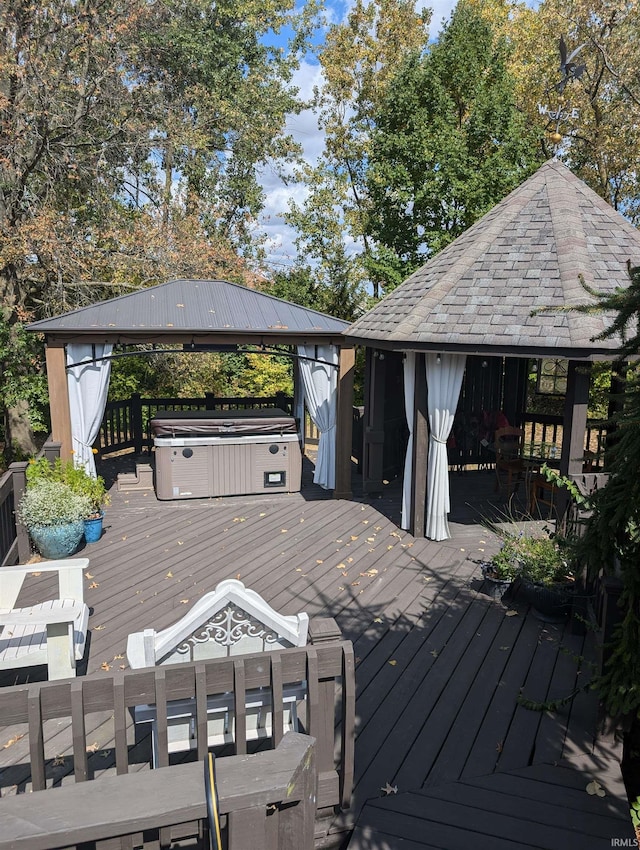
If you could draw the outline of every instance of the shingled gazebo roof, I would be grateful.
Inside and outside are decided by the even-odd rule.
[[[344,333],[355,342],[397,349],[433,350],[593,359],[610,356],[619,344],[617,340],[591,341],[609,325],[608,316],[556,311],[560,308],[592,302],[579,279],[599,292],[630,285],[627,262],[640,266],[640,232],[558,161],[549,161],[475,224],[413,274]]]

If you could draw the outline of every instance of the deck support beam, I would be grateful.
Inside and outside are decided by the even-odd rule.
[[[591,368],[591,362],[569,360],[568,367],[567,387],[564,412],[562,450],[560,472],[564,475],[576,475],[582,472],[584,460],[584,443],[586,430]]]
[[[365,376],[365,390],[363,441],[363,493],[380,493],[383,489],[384,447],[384,416],[386,365],[386,361],[379,350],[367,346],[366,351]]]
[[[61,342],[48,339],[46,346],[46,365],[51,419],[52,439],[60,444],[60,456],[63,461],[71,459],[72,455],[72,434],[66,368],[65,344]]]
[[[351,470],[353,411],[353,395],[355,356],[355,349],[351,346],[344,346],[339,349],[339,366],[336,423],[336,461],[334,499],[351,499]]]

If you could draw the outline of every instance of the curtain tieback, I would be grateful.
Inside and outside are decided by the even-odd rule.
[[[442,439],[432,434],[431,433],[430,437],[433,441],[439,444],[445,445],[446,447],[447,441],[446,439]]]

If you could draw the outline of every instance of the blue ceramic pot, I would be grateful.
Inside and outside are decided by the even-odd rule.
[[[74,522],[50,526],[34,526],[29,529],[29,533],[35,545],[42,556],[48,559],[60,559],[68,557],[75,553],[84,535],[84,520],[78,520]]]
[[[88,544],[96,542],[100,539],[102,532],[104,514],[102,512],[99,517],[84,520],[84,532],[86,543]]]

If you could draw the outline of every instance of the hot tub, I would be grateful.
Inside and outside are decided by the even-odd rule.
[[[299,439],[295,419],[278,408],[240,411],[159,411],[150,422],[155,447],[156,469],[155,484],[158,499],[167,500],[278,492],[296,492],[300,490],[302,462]]]

